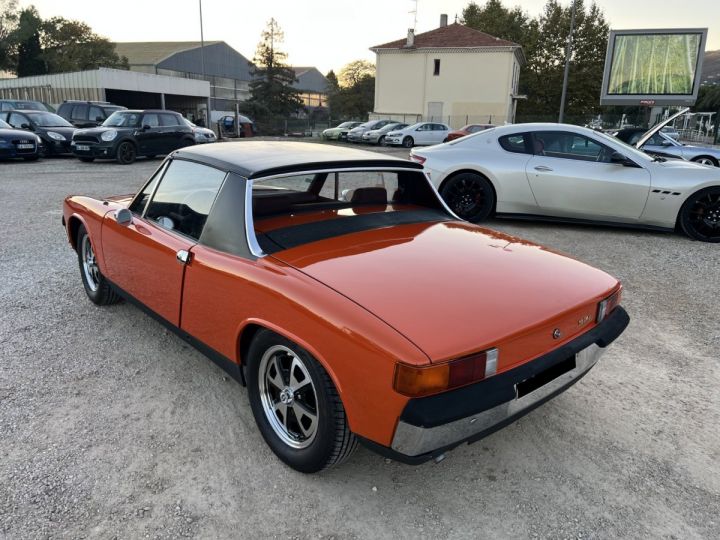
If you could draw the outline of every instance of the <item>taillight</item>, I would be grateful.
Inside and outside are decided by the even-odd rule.
[[[404,395],[412,397],[418,397],[437,393],[484,379],[495,374],[497,369],[498,349],[491,349],[486,351],[457,359],[447,363],[422,367],[403,364],[397,364],[395,372],[394,385],[395,390]]]
[[[598,305],[597,319],[596,322],[599,323],[603,321],[620,303],[622,295],[622,287],[614,293],[605,299],[601,301]]]
[[[426,160],[428,158],[419,155],[413,154],[410,155],[410,160],[414,161],[420,164],[423,164]]]

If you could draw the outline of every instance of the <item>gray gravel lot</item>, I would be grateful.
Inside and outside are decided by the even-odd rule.
[[[244,389],[194,349],[128,303],[101,309],[86,300],[75,259],[60,223],[62,199],[69,194],[101,195],[134,192],[161,161],[144,159],[131,166],[49,158],[36,163],[0,163],[0,538],[236,538],[720,538],[720,404],[718,354],[720,347],[720,245],[699,244],[681,236],[649,232],[501,221],[489,223],[492,227],[552,246],[620,277],[626,286],[624,304],[632,318],[631,326],[588,376],[567,392],[507,428],[475,444],[458,448],[441,463],[412,467],[389,461],[361,448],[346,465],[314,476],[304,476],[282,465],[268,449],[255,426]]]

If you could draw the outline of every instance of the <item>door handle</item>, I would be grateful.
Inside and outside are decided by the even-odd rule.
[[[553,169],[547,166],[541,165],[540,165],[533,168],[537,171],[549,172],[554,170]]]
[[[176,254],[176,260],[182,264],[188,264],[191,258],[191,253],[186,250],[179,250]]]

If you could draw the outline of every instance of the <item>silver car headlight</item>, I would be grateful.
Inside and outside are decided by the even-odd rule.
[[[63,135],[56,132],[50,131],[48,131],[47,134],[51,139],[58,141],[65,141],[66,139]]]
[[[117,131],[115,130],[110,130],[103,132],[100,137],[103,141],[108,142],[113,141],[117,136]]]

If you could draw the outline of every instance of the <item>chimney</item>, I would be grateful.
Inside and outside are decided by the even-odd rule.
[[[448,23],[448,15],[446,14],[441,14],[440,17],[440,27],[446,27]]]
[[[406,47],[410,48],[414,46],[414,29],[408,29]]]

